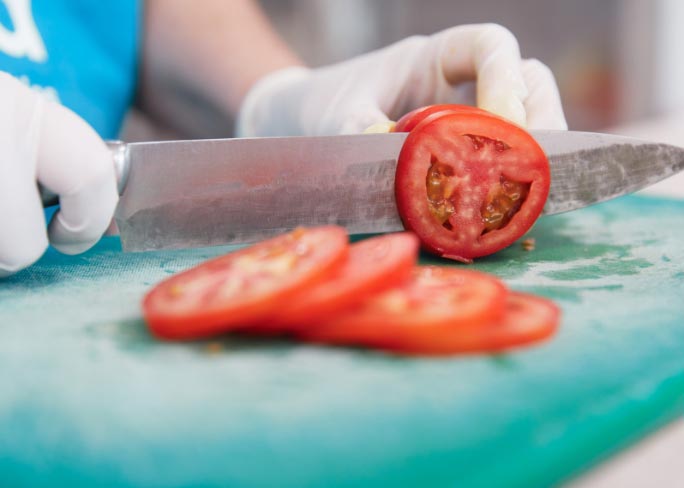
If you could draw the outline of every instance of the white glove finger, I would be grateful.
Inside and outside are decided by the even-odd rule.
[[[49,236],[51,244],[60,251],[69,254],[74,254],[85,251],[97,242],[109,225],[118,199],[115,172],[111,153],[101,139],[88,124],[72,112],[58,104],[46,103],[42,126],[42,132],[38,155],[37,172],[38,180],[49,189],[60,196],[60,209],[55,215],[49,226]]]
[[[527,118],[527,128],[532,129],[546,129],[567,130],[568,126],[565,118],[560,95],[553,73],[545,64],[535,59],[527,59],[522,62],[522,72],[529,94],[524,102]]]
[[[337,133],[342,134],[355,134],[362,133],[373,127],[378,127],[382,125],[389,127],[388,124],[390,121],[386,114],[378,107],[372,104],[365,104],[354,108],[353,111],[343,116],[341,120],[341,125]]]
[[[10,178],[4,167],[7,163],[14,164],[18,162],[3,154],[2,170],[0,168],[0,206],[3,210],[0,214],[0,227],[2,234],[0,238],[0,277],[8,276],[32,264],[40,258],[48,246],[48,239],[46,234],[44,213],[36,185],[34,175],[28,172],[13,173]]]
[[[523,102],[528,94],[521,70],[521,61],[519,45],[514,35],[506,28],[496,24],[461,26],[446,30],[436,35],[437,42],[441,43],[439,63],[444,77],[452,86],[475,78],[477,82],[477,96],[478,106],[507,118],[522,126],[526,126],[526,116]]]
[[[298,109],[304,96],[311,93],[306,84],[306,80],[311,76],[311,70],[300,67],[291,67],[274,72],[260,80],[251,88],[241,106],[236,122],[236,137],[243,137],[301,135],[297,130],[301,121]]]
[[[37,143],[39,136],[43,102],[32,92],[11,76],[0,72],[0,132],[0,277],[12,274],[38,260],[47,247],[48,243],[45,227],[44,213],[35,182],[35,163]]]

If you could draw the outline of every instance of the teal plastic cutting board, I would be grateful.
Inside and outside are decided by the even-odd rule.
[[[684,412],[684,202],[628,197],[580,211],[541,219],[532,232],[537,248],[528,253],[518,244],[474,266],[505,278],[511,287],[554,297],[565,313],[559,334],[548,344],[505,355],[426,359],[404,358],[359,350],[231,339],[191,344],[163,344],[151,339],[140,319],[139,302],[145,291],[158,280],[227,249],[130,254],[120,253],[117,239],[106,239],[85,255],[70,258],[51,251],[35,266],[0,283],[0,485],[7,486],[41,485],[76,486],[279,486],[544,486],[565,480]]]

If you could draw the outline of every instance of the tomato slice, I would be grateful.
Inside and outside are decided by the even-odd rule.
[[[496,277],[479,272],[448,267],[421,266],[415,267],[411,277],[400,285],[367,298],[361,305],[327,322],[301,330],[300,337],[310,341],[332,344],[351,344],[381,347],[392,347],[409,342],[417,336],[438,337],[456,327],[478,327],[499,318],[503,312],[507,289]]]
[[[424,119],[433,114],[447,111],[463,113],[474,113],[501,118],[494,114],[473,106],[454,104],[439,104],[419,108],[408,113],[401,117],[397,122],[394,128],[394,132],[409,132],[419,124]]]
[[[425,249],[440,256],[468,263],[474,258],[491,254],[511,244],[529,230],[541,213],[549,192],[550,174],[548,161],[542,149],[524,129],[501,118],[472,111],[440,111],[426,117],[415,126],[406,139],[399,157],[395,181],[395,192],[399,213],[405,227],[418,235]]]
[[[262,320],[284,305],[290,297],[323,279],[346,259],[349,249],[347,233],[344,228],[333,226],[305,229],[299,229],[227,255],[213,259],[191,269],[173,276],[154,287],[144,298],[143,311],[145,319],[152,332],[159,337],[169,339],[187,339],[205,337],[221,333]]]
[[[287,332],[292,333],[302,329],[328,320],[337,313],[357,304],[369,296],[393,286],[408,278],[417,260],[419,245],[419,240],[414,234],[403,232],[369,238],[351,245],[348,257],[344,264],[328,275],[326,279],[290,298],[273,319],[248,330],[247,332]]]
[[[516,292],[511,292],[506,299],[506,306],[503,316],[489,324],[473,328],[455,326],[442,331],[439,335],[430,335],[416,333],[412,336],[401,336],[388,349],[405,354],[432,355],[444,355],[458,353],[489,352],[499,352],[542,341],[551,337],[558,328],[560,317],[560,310],[554,303],[547,299],[533,295]]]

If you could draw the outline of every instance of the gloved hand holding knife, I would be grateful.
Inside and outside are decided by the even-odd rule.
[[[43,98],[6,73],[0,73],[0,200],[0,277],[9,275],[33,263],[43,254],[49,242],[62,253],[73,254],[83,252],[96,243],[108,227],[118,199],[114,169],[109,151],[103,141],[87,123],[73,112],[61,105]],[[47,230],[42,203],[37,188],[37,181],[60,195],[60,209],[55,213]]]

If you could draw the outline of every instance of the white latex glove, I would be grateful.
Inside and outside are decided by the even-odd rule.
[[[241,108],[237,126],[237,135],[242,137],[286,135],[326,135],[363,132],[369,126],[397,119],[412,109],[436,103],[458,103],[473,104],[472,81],[476,82],[477,105],[528,128],[567,129],[557,86],[551,71],[538,60],[522,60],[516,38],[508,29],[495,24],[456,26],[428,37],[411,37],[385,48],[342,63],[317,69],[289,68],[266,76],[250,90]]]
[[[10,75],[0,72],[0,277],[9,275],[35,262],[47,248],[49,242],[62,253],[74,254],[84,251],[96,243],[110,223],[118,198],[114,168],[111,155],[105,144],[88,124],[72,112],[59,104],[45,100]],[[60,196],[60,209],[54,216],[47,230],[42,204],[37,187],[37,182]]]

